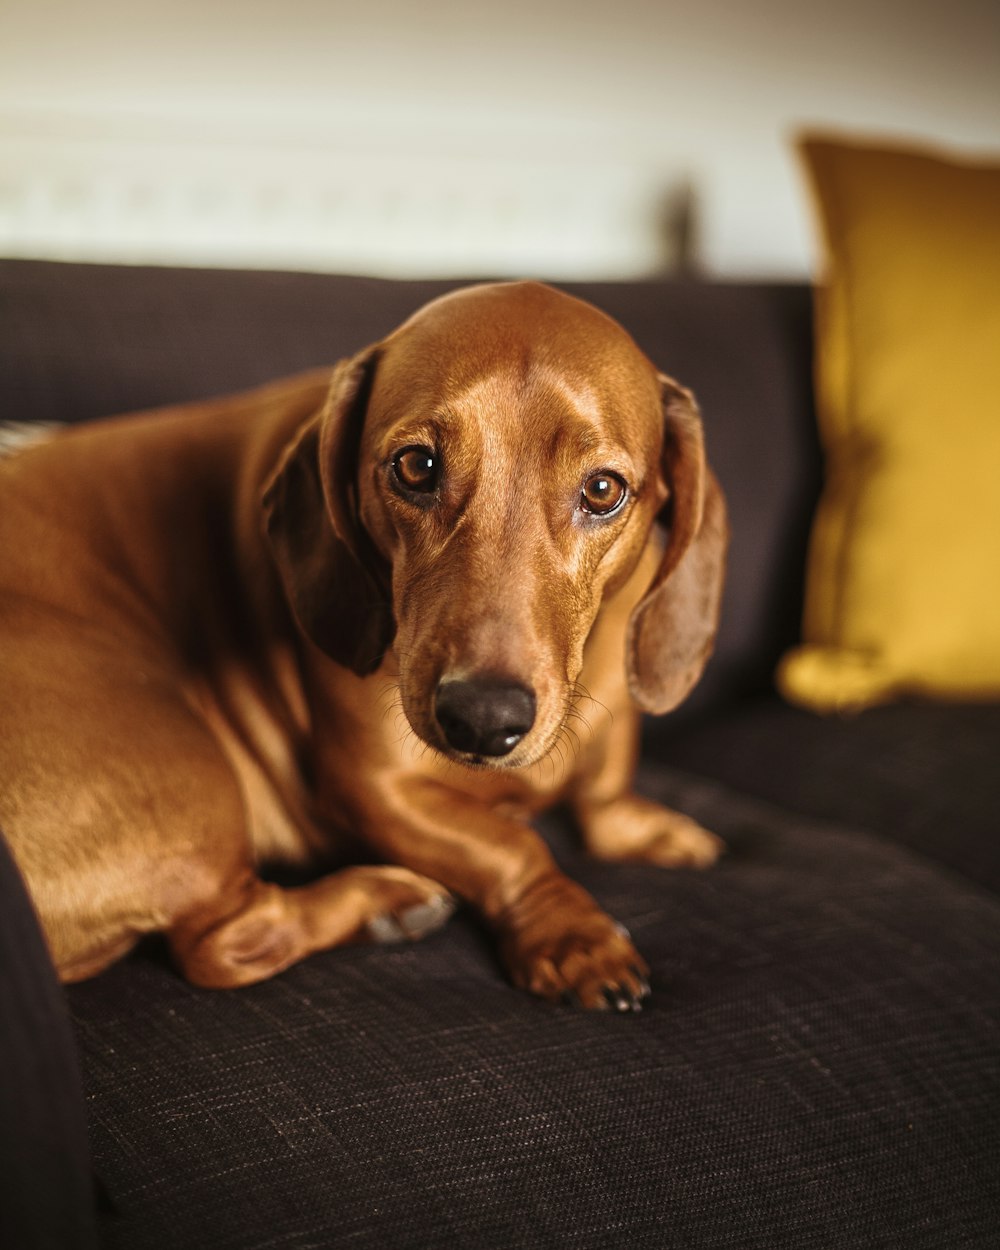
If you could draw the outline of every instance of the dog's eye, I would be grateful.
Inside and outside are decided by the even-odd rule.
[[[439,479],[439,463],[434,451],[429,448],[421,446],[412,446],[403,449],[394,456],[392,463],[392,470],[397,482],[406,492],[431,492],[435,490]]]
[[[581,506],[584,511],[599,515],[607,515],[614,512],[622,505],[626,497],[627,489],[625,482],[615,474],[610,472],[600,472],[590,476],[584,484],[581,493]]]

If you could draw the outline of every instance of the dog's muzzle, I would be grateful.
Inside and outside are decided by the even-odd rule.
[[[536,711],[536,701],[533,691],[518,684],[495,678],[480,678],[468,680],[445,680],[438,685],[435,701],[435,717],[446,741],[455,751],[478,756],[499,757],[509,754],[533,727]]]

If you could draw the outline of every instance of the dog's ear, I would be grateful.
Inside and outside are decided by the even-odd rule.
[[[322,414],[306,422],[284,453],[263,494],[265,531],[294,616],[309,639],[334,660],[363,677],[378,667],[395,631],[389,596],[387,569],[359,520],[357,504],[357,464],[363,424],[378,352],[374,347],[337,366]]]
[[[728,524],[724,496],[706,462],[701,421],[693,395],[671,379],[661,375],[664,416],[662,471],[670,493],[660,516],[669,531],[660,565],[648,591],[633,611],[628,627],[626,661],[629,691],[641,710],[658,713],[670,711],[685,698],[699,678],[712,651],[719,619],[728,535]]]

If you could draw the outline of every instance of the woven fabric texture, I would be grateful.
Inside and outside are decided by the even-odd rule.
[[[96,1166],[118,1210],[104,1226],[109,1246],[231,1250],[350,1246],[397,1250],[439,1247],[828,1247],[985,1248],[1000,1212],[1000,982],[996,969],[1000,907],[990,896],[946,879],[903,851],[842,828],[785,818],[776,809],[658,769],[647,778],[649,792],[676,802],[727,837],[731,854],[707,875],[588,863],[577,854],[560,823],[549,827],[558,856],[630,930],[653,967],[654,998],[639,1016],[593,1015],[537,1002],[507,986],[484,934],[464,915],[422,945],[392,949],[351,948],[321,955],[260,986],[226,994],[184,985],[150,950],[69,991],[86,1073]]]
[[[825,717],[794,708],[773,697],[747,701],[676,730],[665,721],[653,734],[656,752],[667,762],[803,813],[839,821],[902,843],[931,860],[957,870],[976,883],[1000,893],[1000,773],[997,766],[997,743],[1000,739],[1000,705],[909,701],[867,710],[851,716]]]
[[[94,1250],[98,1246],[91,1169],[79,1071],[70,1021],[37,919],[6,842],[0,832],[0,1246],[10,1250]]]

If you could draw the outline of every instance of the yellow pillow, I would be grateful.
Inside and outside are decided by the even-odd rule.
[[[817,292],[817,400],[828,469],[809,556],[802,645],[782,659],[778,684],[788,698],[820,711],[859,708],[908,691],[953,698],[1000,697],[1000,166],[952,161],[922,151],[864,146],[813,136],[801,144],[819,206],[827,250],[825,281]]]

